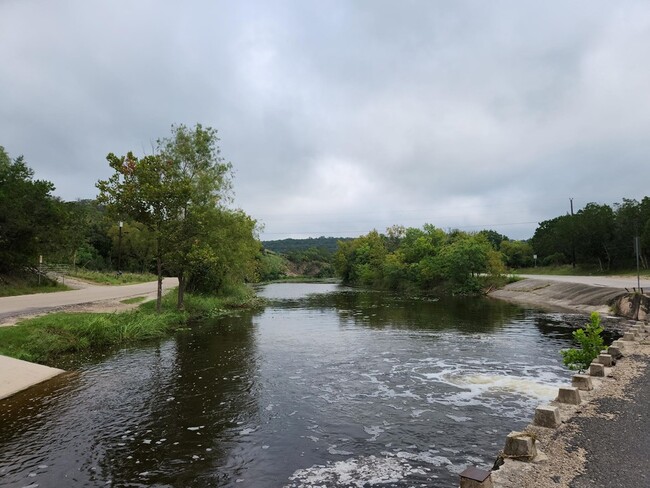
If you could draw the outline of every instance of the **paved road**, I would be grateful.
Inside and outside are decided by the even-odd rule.
[[[616,288],[626,288],[631,289],[637,286],[637,278],[634,276],[573,276],[551,275],[542,275],[522,274],[521,277],[542,280],[584,284],[594,286],[600,286]],[[650,290],[650,280],[646,279],[640,279],[641,287]]]
[[[579,429],[573,445],[583,447],[587,452],[586,472],[570,483],[571,488],[591,488],[650,487],[650,466],[647,461],[650,450],[650,416],[648,412],[650,403],[650,375],[647,368],[643,375],[628,386],[623,399],[606,397],[595,401],[599,413],[605,415],[598,417],[575,417],[571,422],[575,423]]]
[[[0,320],[9,317],[39,313],[61,307],[83,304],[107,300],[122,299],[135,296],[141,296],[156,292],[156,281],[131,285],[115,286],[88,285],[86,288],[68,291],[17,296],[0,298]],[[163,282],[163,291],[178,285],[177,278],[165,278]]]

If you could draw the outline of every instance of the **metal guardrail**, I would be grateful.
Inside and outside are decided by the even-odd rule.
[[[40,263],[37,269],[37,274],[47,277],[56,281],[61,281],[62,284],[65,284],[65,276],[70,274],[71,266],[66,264],[46,263]]]

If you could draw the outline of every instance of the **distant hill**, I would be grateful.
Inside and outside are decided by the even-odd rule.
[[[322,237],[315,238],[295,239],[291,238],[279,240],[267,241],[262,241],[263,246],[267,249],[280,254],[288,254],[292,252],[300,252],[311,248],[315,248],[325,250],[330,253],[336,252],[338,245],[338,241],[346,241],[353,240],[352,238],[334,237]]]

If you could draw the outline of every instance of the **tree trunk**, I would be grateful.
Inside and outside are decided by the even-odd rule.
[[[178,273],[178,288],[177,309],[180,311],[184,310],[184,296],[186,285],[186,281],[183,270]]]

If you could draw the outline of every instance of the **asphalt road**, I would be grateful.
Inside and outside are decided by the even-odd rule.
[[[626,288],[631,289],[637,286],[637,280],[636,276],[573,276],[551,275],[542,275],[522,274],[521,277],[548,281],[553,281],[582,284],[594,286],[600,286],[616,288]],[[650,290],[650,280],[641,278],[640,283],[641,287]]]
[[[157,281],[130,285],[114,286],[88,285],[82,289],[58,292],[16,296],[0,298],[0,320],[10,317],[40,313],[62,307],[84,304],[108,300],[123,299],[136,296],[146,295],[156,292]],[[163,291],[178,285],[177,278],[165,278],[163,282]]]
[[[599,414],[614,414],[614,419],[606,416],[584,418],[578,416],[570,421],[576,423],[579,429],[574,441],[574,446],[580,446],[587,450],[587,461],[585,474],[579,476],[570,483],[570,488],[593,488],[650,487],[650,466],[647,461],[650,453],[650,375],[647,368],[644,374],[628,385],[624,399],[607,397],[595,400]]]

